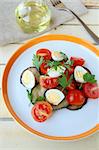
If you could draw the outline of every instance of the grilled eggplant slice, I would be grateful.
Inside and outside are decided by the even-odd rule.
[[[77,110],[82,108],[87,102],[87,99],[84,104],[78,106],[74,105],[69,105],[68,104],[67,109],[72,110]]]
[[[46,90],[46,88],[40,86],[40,84],[37,85],[37,86],[33,88],[32,93],[33,97],[32,95],[33,99],[32,97],[32,103],[35,103],[36,99],[41,96],[44,96],[44,94]]]
[[[54,111],[55,110],[59,110],[63,108],[65,108],[69,105],[67,101],[66,100],[65,98],[61,103],[55,106],[56,105],[52,105]]]

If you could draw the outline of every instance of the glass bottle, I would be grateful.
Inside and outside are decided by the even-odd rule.
[[[26,0],[24,1],[18,5],[15,11],[16,20],[19,25],[24,32],[27,33],[40,32],[44,30],[49,26],[51,18],[51,12],[46,2],[46,0]]]

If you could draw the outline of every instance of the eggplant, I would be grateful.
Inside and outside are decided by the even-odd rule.
[[[44,94],[47,89],[41,86],[40,85],[39,83],[37,86],[32,89],[32,93],[33,97],[32,95],[33,99],[32,97],[32,102],[35,102],[36,99],[41,96],[44,96]]]
[[[52,105],[53,110],[56,111],[54,110],[59,110],[63,108],[67,108],[69,104],[68,103],[65,98],[62,102],[55,106],[56,105]]]
[[[87,102],[87,99],[83,104],[78,106],[74,105],[69,105],[68,104],[67,109],[72,110],[78,110],[82,108]]]

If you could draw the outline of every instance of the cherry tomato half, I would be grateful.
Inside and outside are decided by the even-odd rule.
[[[52,78],[48,76],[41,76],[40,79],[40,85],[45,88],[49,89],[54,88],[58,86],[58,79],[56,78]]]
[[[37,102],[33,107],[31,113],[35,121],[39,122],[43,122],[47,120],[52,114],[52,107],[49,103],[45,101],[40,101],[42,102]]]
[[[73,65],[74,66],[82,66],[85,62],[86,61],[82,58],[75,57],[71,57],[70,60],[74,62]]]
[[[47,66],[47,63],[42,63],[40,67],[40,70],[42,74],[47,74],[47,71],[50,67]]]
[[[76,89],[76,85],[74,81],[73,81],[65,88],[68,90],[72,90]]]
[[[99,98],[99,87],[97,83],[86,83],[83,85],[83,89],[86,97],[95,99],[98,98]]]
[[[44,57],[44,60],[50,60],[51,58],[51,54],[50,50],[46,49],[42,48],[44,49],[41,49],[37,50],[36,54],[40,56]]]
[[[67,100],[69,104],[78,106],[84,104],[84,103],[86,99],[84,96],[84,94],[79,90],[76,89],[74,90],[69,91],[66,97],[66,101]]]

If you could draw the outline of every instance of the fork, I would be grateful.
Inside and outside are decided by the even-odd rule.
[[[86,30],[96,43],[97,44],[99,44],[99,37],[86,25],[78,16],[75,12],[70,9],[65,5],[63,4],[64,3],[59,0],[50,0],[52,4],[55,8],[59,10],[68,11],[72,13],[80,22]]]

